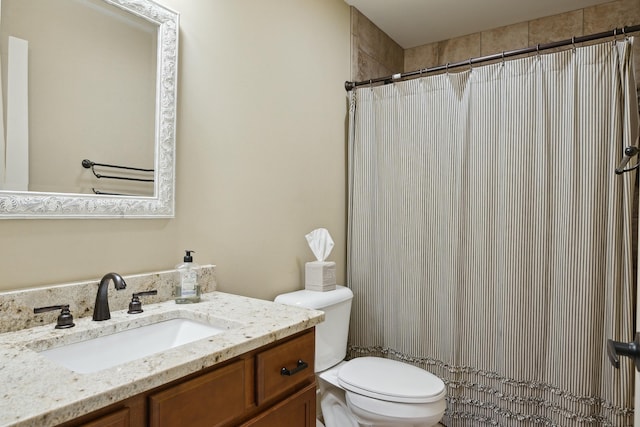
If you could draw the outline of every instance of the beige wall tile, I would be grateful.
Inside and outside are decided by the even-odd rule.
[[[438,43],[433,43],[424,45],[413,48],[406,49],[404,59],[404,72],[414,71],[419,69],[437,66],[440,65],[438,61]]]
[[[358,73],[355,78],[355,81],[362,81],[381,77],[385,77],[395,73],[400,72],[400,70],[396,69],[392,70],[388,68],[364,52],[359,50],[358,57]]]
[[[618,1],[609,2],[584,9],[584,28],[585,34],[593,34],[640,23],[640,0],[616,0]]]
[[[358,80],[358,76],[360,75],[359,66],[359,62],[358,57],[359,51],[357,48],[357,36],[352,33],[351,36],[351,44],[350,53],[351,57],[350,66],[350,79],[354,81]]]
[[[357,48],[387,68],[393,70],[393,74],[399,72],[403,69],[404,63],[404,50],[393,40],[376,26],[364,15],[354,9],[358,16],[356,19],[352,20],[352,24],[356,24],[355,34],[357,34]]]
[[[489,55],[505,51],[518,49],[528,45],[528,39],[529,27],[528,22],[524,22],[483,32],[481,34],[481,56]]]
[[[480,33],[473,34],[443,41],[438,43],[438,62],[441,64],[452,63],[480,56],[481,48],[481,37]]]
[[[584,22],[585,34],[593,34],[640,23],[640,0],[617,0],[584,9]],[[636,83],[640,88],[640,44],[635,43],[634,48],[634,59],[636,79]]]
[[[538,44],[548,43],[561,40],[570,39],[575,36],[580,36],[584,35],[583,28],[583,9],[529,21],[529,40],[528,45],[532,46]]]
[[[355,7],[351,6],[350,7],[350,20],[351,34],[353,35],[357,35],[359,17],[362,15]]]
[[[635,76],[637,86],[640,90],[640,43],[636,42],[633,47],[634,60]]]

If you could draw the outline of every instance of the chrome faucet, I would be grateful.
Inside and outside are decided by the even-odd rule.
[[[101,321],[111,319],[108,301],[108,286],[110,281],[112,280],[117,291],[118,290],[126,289],[126,284],[122,276],[116,273],[108,273],[101,279],[98,289],[94,307],[93,318],[94,321]]]

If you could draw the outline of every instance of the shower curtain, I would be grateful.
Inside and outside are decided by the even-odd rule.
[[[503,426],[633,426],[633,366],[630,358],[622,358],[620,370],[615,370],[606,357],[606,340],[634,341],[635,285],[631,221],[635,173],[613,174],[626,145],[636,145],[638,108],[631,59],[632,38],[493,64],[458,73],[448,73],[376,87],[364,87],[350,93],[349,156],[348,282],[354,293],[348,357],[383,356],[420,366],[441,377],[447,386],[447,411],[442,422],[448,426],[498,425]]]

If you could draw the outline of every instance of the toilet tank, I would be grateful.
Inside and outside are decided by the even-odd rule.
[[[353,294],[349,288],[337,285],[335,290],[322,292],[318,291],[303,290],[279,295],[275,298],[275,302],[295,306],[319,310],[325,312],[325,321],[316,326],[316,347],[315,372],[321,372],[339,363],[345,358],[346,352],[350,313]]]

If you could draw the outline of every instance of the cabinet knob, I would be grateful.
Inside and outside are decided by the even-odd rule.
[[[290,370],[285,367],[282,367],[281,371],[281,375],[284,376],[291,376],[305,369],[309,366],[307,362],[305,362],[302,360],[298,360],[297,365],[296,367]]]

